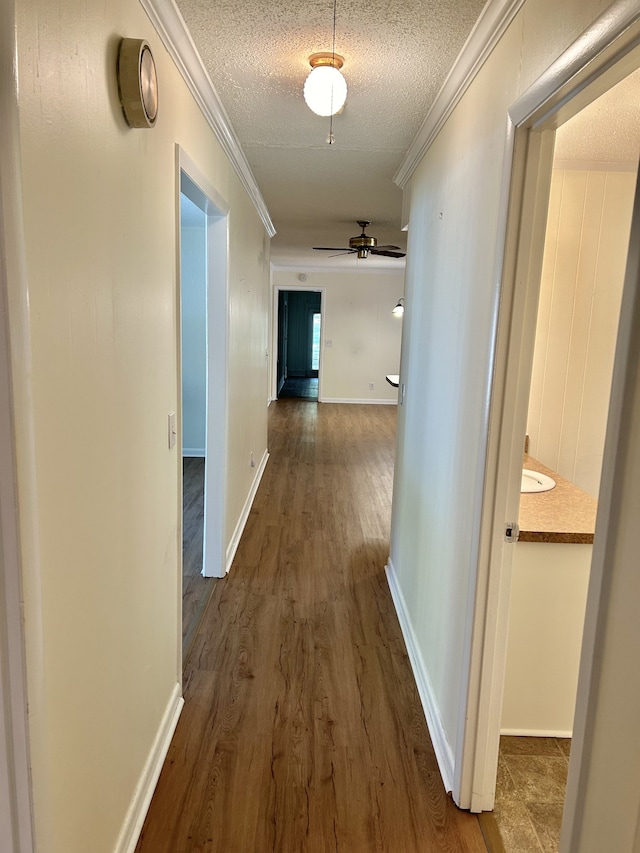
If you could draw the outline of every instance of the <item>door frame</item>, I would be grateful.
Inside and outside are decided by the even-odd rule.
[[[178,419],[179,455],[179,517],[180,521],[179,550],[179,581],[182,585],[182,501],[183,485],[182,462],[182,379],[181,291],[180,202],[181,191],[206,214],[206,291],[207,295],[206,342],[206,406],[204,504],[203,577],[224,577],[226,573],[226,482],[228,431],[228,403],[229,277],[228,273],[229,239],[229,205],[185,151],[177,144],[176,192],[177,218],[177,351],[179,415]],[[181,619],[182,595],[180,591],[179,602]],[[183,187],[182,175],[188,179]]]
[[[26,637],[24,629],[23,586],[27,583],[26,572],[30,566],[32,644],[38,646],[38,613],[37,538],[33,529],[22,533],[18,505],[18,469],[21,474],[20,490],[23,504],[32,509],[34,478],[32,444],[33,435],[30,399],[30,351],[28,325],[28,293],[22,209],[21,166],[16,68],[15,3],[0,4],[0,108],[5,130],[0,138],[0,305],[0,683],[0,848],[15,853],[34,853],[33,809],[30,764],[30,737],[27,704]],[[38,656],[39,667],[34,659],[31,678],[34,689],[29,697],[32,713],[37,715],[40,705],[38,692],[43,678],[42,659]],[[16,442],[19,434],[25,464],[20,469]]]
[[[273,354],[271,369],[271,385],[270,400],[277,400],[278,396],[277,378],[277,362],[279,315],[279,292],[299,291],[320,293],[321,335],[321,343],[319,357],[318,382],[318,403],[322,402],[323,377],[323,353],[322,338],[324,334],[326,287],[318,287],[299,285],[273,285],[272,308],[272,341],[271,350]]]
[[[463,732],[454,781],[454,796],[458,804],[473,811],[492,810],[494,801],[505,668],[511,570],[513,549],[505,540],[505,524],[518,518],[522,457],[533,357],[541,268],[553,156],[553,131],[640,65],[640,10],[635,2],[617,0],[545,71],[508,111],[499,234],[500,238],[494,308],[493,374],[475,602],[470,634],[470,663],[466,706],[461,708],[460,727]],[[594,649],[584,640],[580,682],[590,679],[590,664]],[[584,637],[597,620],[599,600],[589,599]],[[606,526],[605,506],[598,512],[598,525]],[[574,754],[582,751],[575,731]],[[602,571],[593,563],[592,575]]]

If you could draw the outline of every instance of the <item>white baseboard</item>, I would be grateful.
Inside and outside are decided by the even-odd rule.
[[[500,734],[506,736],[548,737],[567,738],[572,738],[573,732],[564,730],[550,730],[528,729],[522,729],[504,728],[506,729],[501,729]]]
[[[206,453],[204,448],[183,448],[182,454],[183,458],[189,458],[193,457],[198,458],[206,458]]]
[[[134,853],[150,803],[184,703],[180,684],[176,682],[139,780],[114,849],[114,853]]]
[[[325,403],[354,404],[379,405],[398,405],[398,399],[366,399],[364,398],[360,399],[352,398],[354,399],[346,398],[329,398],[323,396],[318,402]]]
[[[252,485],[237,523],[226,553],[226,572],[228,573],[230,569],[242,536],[246,523],[269,457],[268,449],[265,451],[256,472]]]
[[[410,662],[423,708],[444,786],[448,793],[452,791],[454,775],[454,755],[446,735],[439,712],[438,704],[423,660],[406,605],[391,559],[389,559],[386,570],[389,587],[405,642]]]

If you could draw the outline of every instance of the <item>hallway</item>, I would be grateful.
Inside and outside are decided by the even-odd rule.
[[[334,405],[285,400],[270,405],[269,442],[271,455],[229,577],[217,584],[184,667],[185,705],[136,850],[140,853],[267,853],[326,853],[330,851],[406,853],[482,853],[486,850],[476,817],[457,809],[444,791],[385,576],[388,549],[396,411],[394,406]]]

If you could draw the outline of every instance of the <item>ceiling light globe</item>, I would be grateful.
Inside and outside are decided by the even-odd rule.
[[[329,66],[317,66],[311,71],[304,84],[304,98],[309,108],[319,116],[328,116],[336,114],[344,106],[347,95],[347,83],[341,72],[336,68]]]

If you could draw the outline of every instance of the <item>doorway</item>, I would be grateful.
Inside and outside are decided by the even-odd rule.
[[[563,124],[556,132],[543,255],[527,419],[528,454],[523,466],[549,474],[558,482],[554,490],[520,497],[520,532],[513,556],[506,663],[495,815],[509,853],[508,838],[532,851],[557,850],[564,803],[597,507],[614,361],[640,151],[640,105],[637,98],[640,71],[634,72]]]
[[[183,657],[187,653],[211,590],[212,580],[203,574],[204,514],[206,450],[207,304],[207,276],[206,213],[192,201],[180,188],[180,256],[182,419],[182,633]],[[188,178],[182,173],[181,187],[186,185]]]
[[[317,402],[319,400],[321,336],[322,332],[322,291],[307,289],[296,289],[294,290],[277,290],[277,335],[276,386],[278,399],[294,398]]]
[[[227,318],[228,308],[227,251],[228,207],[185,153],[179,149],[180,276],[179,299],[180,334],[179,356],[181,449],[180,464],[182,534],[182,578],[182,653],[187,651],[211,591],[211,579],[226,575],[225,471],[227,436]]]

